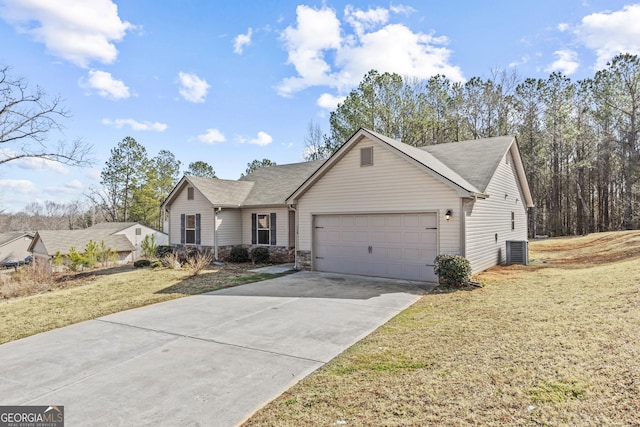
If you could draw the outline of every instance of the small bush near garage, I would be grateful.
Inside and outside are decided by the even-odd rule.
[[[252,249],[251,254],[251,259],[253,263],[261,264],[268,263],[270,259],[270,254],[268,249],[264,247],[257,247]]]
[[[246,248],[238,247],[234,247],[230,252],[229,258],[231,262],[239,263],[248,262],[249,260],[249,254],[247,249]]]
[[[158,268],[163,266],[163,265],[162,261],[158,260],[157,260],[153,262],[152,261],[151,268]]]
[[[135,268],[140,268],[147,267],[151,266],[151,261],[147,259],[142,259],[135,261],[134,264],[133,264]]]
[[[457,255],[443,254],[445,255],[438,255],[435,260],[435,266],[434,271],[439,279],[439,283],[452,287],[458,287],[465,286],[470,283],[471,269],[469,261],[464,257]]]

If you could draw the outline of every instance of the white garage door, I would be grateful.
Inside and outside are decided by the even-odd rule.
[[[314,269],[320,271],[334,272],[421,281],[438,281],[433,271],[434,260],[437,254],[437,215],[433,213],[410,214],[333,215],[314,215]]]

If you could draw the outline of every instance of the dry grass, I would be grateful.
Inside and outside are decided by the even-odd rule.
[[[252,273],[247,270],[256,267],[249,264],[226,264],[222,266],[211,266],[200,271],[196,277],[187,269],[151,269],[147,268],[135,269],[131,266],[120,267],[78,274],[72,277],[68,276],[54,287],[44,286],[40,289],[35,289],[36,285],[28,285],[31,292],[45,291],[31,296],[14,298],[0,302],[0,344],[34,334],[105,315],[162,301],[210,291],[247,282],[262,280],[277,276]],[[19,283],[13,280],[9,286],[20,287]],[[6,295],[5,284],[1,290]],[[16,290],[21,295],[25,290]]]
[[[585,237],[531,242],[532,266],[495,267],[479,276],[486,286],[479,290],[429,294],[317,372],[301,382],[256,414],[246,425],[267,426],[371,425],[398,426],[465,425],[500,426],[591,425],[640,426],[640,400],[640,232],[595,234]]]

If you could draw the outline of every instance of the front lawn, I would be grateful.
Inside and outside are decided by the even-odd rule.
[[[448,426],[638,425],[640,408],[640,232],[602,233],[583,237],[530,242],[531,266],[495,267],[479,276],[485,287],[477,290],[429,294],[321,369],[302,381],[257,413],[247,422],[246,426],[317,426],[321,425]]]
[[[247,271],[256,267],[250,264],[226,264],[222,266],[210,266],[193,277],[187,269],[145,268],[135,269],[131,266],[119,267],[82,273],[49,287],[50,291],[29,296],[9,299],[4,301],[0,300],[0,344],[56,328],[125,310],[176,298],[207,292],[226,287],[275,277],[278,275],[266,275]]]

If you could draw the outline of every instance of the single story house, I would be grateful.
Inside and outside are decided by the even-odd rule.
[[[527,242],[527,211],[533,204],[515,135],[419,147],[413,147],[367,129],[360,129],[327,160],[261,168],[237,181],[200,178],[185,175],[163,203],[170,245],[212,246],[217,255],[233,246],[265,246],[277,254],[287,253],[295,262],[297,268],[435,282],[434,259],[439,254],[457,254],[468,258],[475,273],[504,262],[510,241]]]
[[[4,233],[0,233],[0,263],[10,260],[23,260],[30,254],[28,250],[30,244],[35,234],[31,232],[6,232]]]
[[[142,253],[141,243],[147,235],[154,237],[157,246],[168,244],[168,236],[164,233],[136,222],[110,222],[101,223],[85,229],[71,230],[41,230],[37,231],[28,249],[33,255],[35,262],[50,261],[59,251],[62,256],[69,255],[69,250],[72,246],[79,252],[83,253],[90,240],[99,244],[104,241],[106,247],[115,251],[118,255],[118,263],[125,264],[134,261],[140,257]]]

